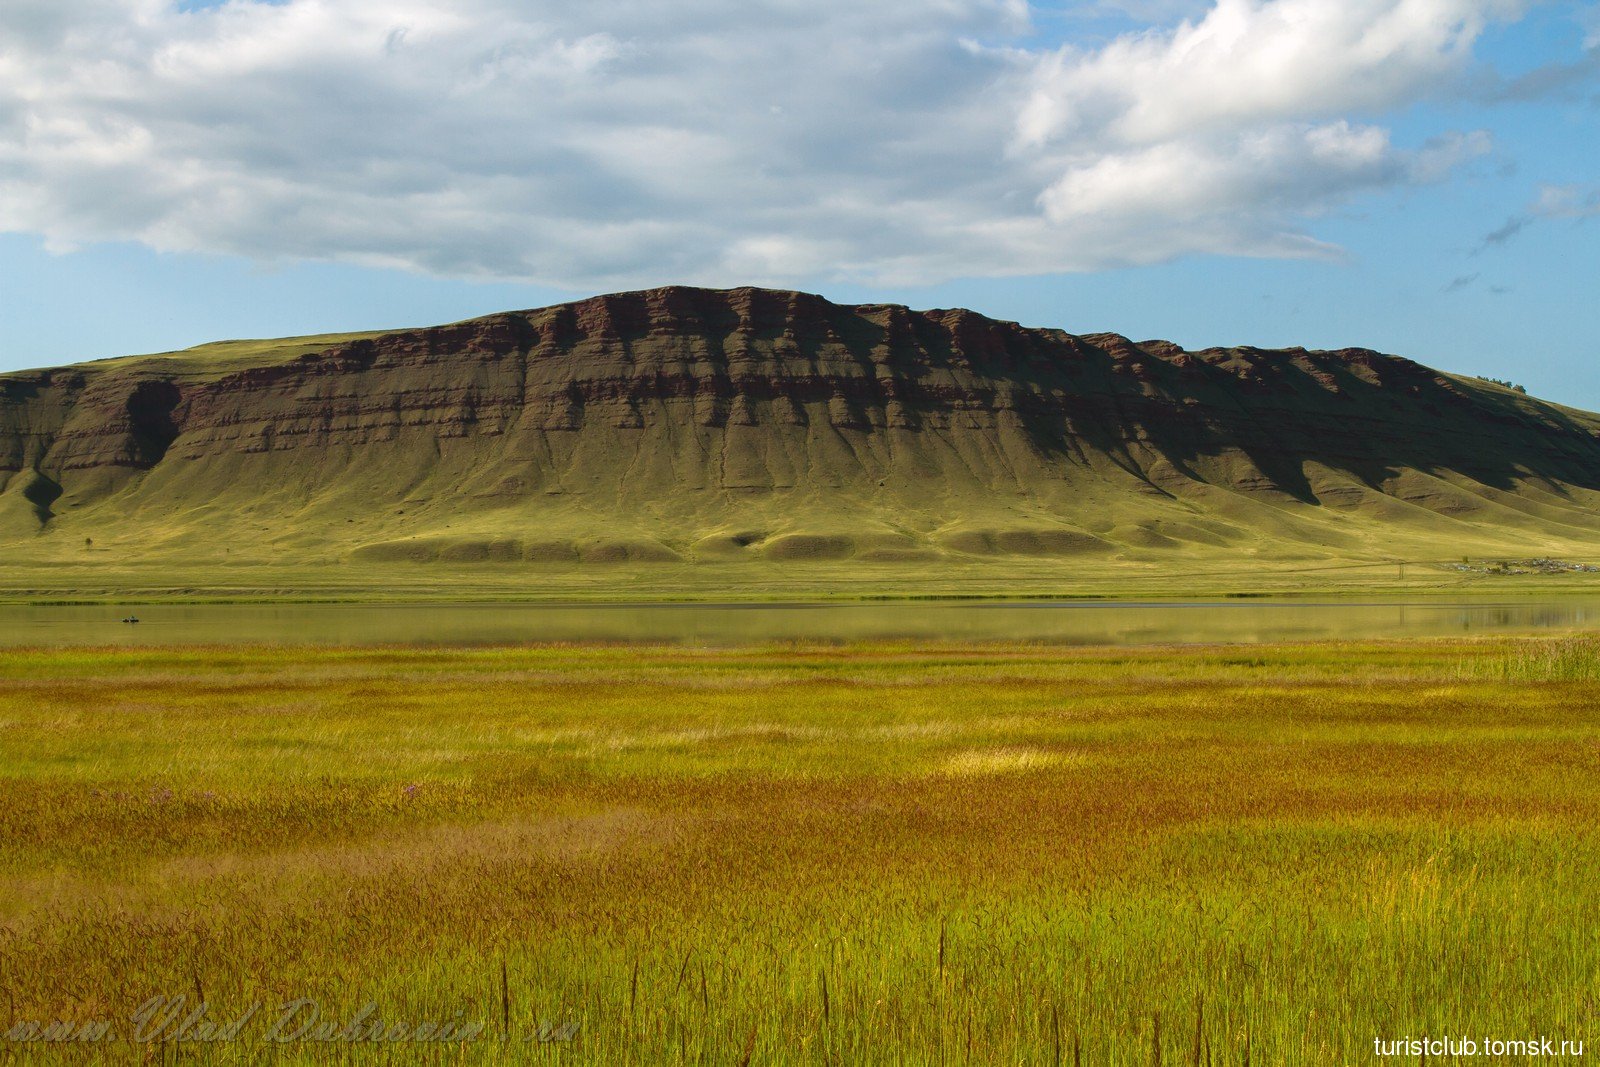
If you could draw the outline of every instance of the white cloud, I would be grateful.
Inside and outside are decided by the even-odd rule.
[[[1212,128],[1236,128],[1239,123],[1318,118],[1388,108],[1443,86],[1464,61],[1489,16],[1515,14],[1520,5],[1511,0],[1220,0],[1201,21],[1185,21],[1171,32],[1124,36],[1090,55],[1066,46],[1040,64],[1035,88],[1018,126],[1023,140],[1034,145],[1096,131],[1125,143],[1145,143]]]
[[[1250,205],[1270,219],[1280,212],[1306,214],[1355,190],[1436,178],[1465,158],[1480,154],[1486,147],[1481,137],[1452,138],[1417,152],[1396,152],[1383,129],[1340,121],[1324,125],[1276,126],[1223,140],[1174,140],[1107,155],[1071,170],[1042,194],[1040,201],[1050,221],[1067,226],[1119,218],[1126,227],[1140,226],[1143,239],[1156,239],[1162,231],[1205,221],[1214,232],[1240,216],[1240,205]],[[1327,248],[1295,233],[1250,234],[1251,240],[1282,255],[1319,254]]]
[[[1088,270],[1197,252],[1281,256],[1329,254],[1303,231],[1304,221],[1362,192],[1435,180],[1485,146],[1472,134],[1413,149],[1395,146],[1374,116],[1453,85],[1487,19],[1517,14],[1510,0],[1220,0],[1201,18],[1120,38],[1094,50],[1031,47],[1029,8],[1019,0],[595,0],[581,5],[545,0],[240,0],[188,13],[163,0],[7,0],[0,12],[0,229],[42,234],[55,245],[128,238],[162,249],[353,261],[452,275],[521,278],[581,289],[662,281],[793,283],[828,278],[910,282],[966,275]]]
[[[1577,185],[1542,185],[1528,213],[1539,217],[1577,219],[1600,215],[1600,186],[1588,187]]]
[[[1585,32],[1584,47],[1588,49],[1600,48],[1600,4],[1592,2],[1579,10],[1577,14],[1578,21]]]
[[[1497,228],[1485,236],[1473,254],[1479,254],[1490,249],[1507,245],[1523,231],[1541,220],[1550,219],[1582,220],[1600,216],[1600,186],[1585,186],[1576,184],[1556,185],[1545,184],[1538,187],[1536,195],[1525,210],[1511,216]]]

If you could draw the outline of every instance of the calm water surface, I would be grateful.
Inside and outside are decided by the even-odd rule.
[[[266,605],[0,606],[0,646],[30,646],[283,643],[296,644],[465,646],[533,642],[582,641],[732,645],[801,640],[931,639],[1041,641],[1075,644],[1136,644],[1418,637],[1600,628],[1600,598],[1507,599],[1503,601],[1389,601],[1316,603],[1297,601],[1151,602],[924,602],[801,604]],[[119,621],[131,613],[141,620],[136,626]]]

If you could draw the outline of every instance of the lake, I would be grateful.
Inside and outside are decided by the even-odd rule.
[[[1120,645],[1419,637],[1600,629],[1600,597],[1537,599],[1308,601],[1136,601],[994,602],[954,601],[839,603],[378,604],[59,606],[0,606],[0,646],[279,644],[468,646],[544,642],[673,643],[722,646],[791,641],[896,640],[1023,641]],[[128,614],[138,615],[138,625],[119,621]]]

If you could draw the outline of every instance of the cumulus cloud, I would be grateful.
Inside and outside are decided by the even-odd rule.
[[[1488,145],[1482,136],[1450,137],[1413,152],[1395,151],[1385,129],[1355,125],[1342,121],[1318,125],[1279,125],[1223,138],[1166,140],[1129,150],[1108,153],[1070,169],[1039,198],[1049,221],[1071,228],[1113,224],[1164,259],[1177,233],[1203,238],[1193,250],[1289,256],[1331,254],[1334,250],[1299,232],[1274,228],[1284,217],[1311,214],[1359,189],[1435,180],[1462,160],[1482,153]],[[1140,259],[1130,249],[1125,258]]]
[[[54,245],[133,239],[159,249],[350,261],[454,276],[516,278],[579,289],[680,279],[718,284],[839,279],[916,283],[960,276],[1090,270],[1202,252],[1275,257],[1335,254],[1305,232],[1306,220],[1367,191],[1438,180],[1487,146],[1483,135],[1444,133],[1424,146],[1398,146],[1372,117],[1456,84],[1487,21],[1519,14],[1514,0],[1222,0],[1175,24],[1126,35],[1094,49],[1037,46],[1025,0],[596,0],[580,5],[541,0],[237,0],[199,9],[164,0],[8,0],[0,13],[0,230],[42,234]]]
[[[1035,144],[1100,128],[1117,140],[1139,144],[1208,128],[1232,128],[1239,124],[1337,116],[1356,111],[1387,108],[1439,88],[1462,63],[1490,16],[1514,16],[1521,5],[1505,0],[1219,0],[1201,21],[1186,21],[1171,33],[1127,35],[1089,55],[1067,46],[1043,62],[1020,128],[1025,139]]]

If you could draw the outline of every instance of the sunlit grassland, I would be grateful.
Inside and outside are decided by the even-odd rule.
[[[225,649],[7,652],[0,665],[0,1009],[14,1020],[119,1020],[154,993],[204,998],[219,1016],[306,995],[341,1021],[370,1001],[390,1020],[478,1020],[481,1040],[396,1051],[396,1062],[797,1063],[1370,1063],[1373,1040],[1419,1034],[1600,1039],[1600,693],[1594,641],[1500,641],[1101,650],[1000,646],[793,646],[738,650],[557,647],[474,651]],[[42,1051],[0,1041],[0,1056],[131,1061],[140,1053],[202,1062],[333,1061],[366,1054],[343,1046],[261,1044],[262,1024],[227,1047]],[[539,1042],[540,1026],[578,1025],[572,1041]]]
[[[1460,559],[1443,543],[1402,567],[1393,559],[1321,559],[1285,551],[1283,558],[1156,551],[1139,558],[1096,559],[1091,566],[1050,558],[942,559],[937,562],[802,561],[717,563],[541,564],[380,564],[368,562],[219,563],[203,555],[176,554],[166,561],[134,565],[76,546],[72,557],[27,555],[27,545],[9,552],[0,579],[0,604],[160,602],[333,602],[360,603],[585,601],[692,602],[979,598],[992,599],[1305,597],[1345,600],[1372,596],[1501,597],[1580,595],[1600,592],[1600,573],[1493,575],[1456,571]]]

